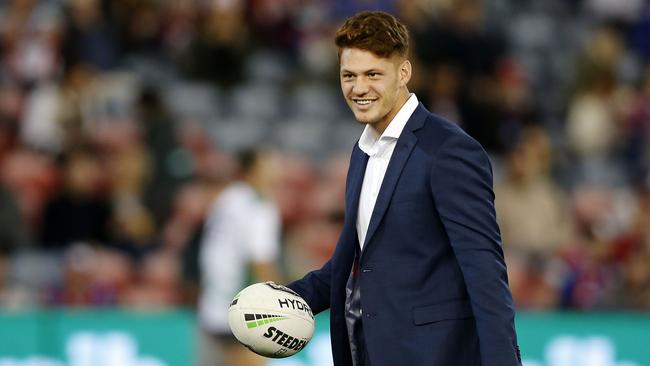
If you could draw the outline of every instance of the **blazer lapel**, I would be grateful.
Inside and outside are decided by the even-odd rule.
[[[365,171],[368,160],[368,156],[356,145],[352,153],[348,174],[346,186],[345,209],[345,215],[344,224],[339,242],[341,249],[338,253],[336,270],[332,274],[338,278],[334,283],[344,288],[352,266],[356,250],[355,246],[358,241],[357,238],[356,223],[361,189]]]
[[[401,134],[397,142],[388,166],[375,204],[369,225],[363,248],[365,249],[370,242],[380,223],[389,205],[392,196],[402,171],[411,153],[417,142],[417,138],[413,132],[423,126],[427,114],[426,110],[421,103],[413,113]]]
[[[352,225],[352,227],[356,227],[357,214],[358,210],[361,189],[369,156],[362,152],[357,143],[353,150],[349,169],[346,193],[345,226]]]

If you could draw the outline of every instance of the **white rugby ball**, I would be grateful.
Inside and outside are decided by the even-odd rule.
[[[239,292],[232,301],[229,310],[229,324],[232,332],[238,341],[256,353],[265,357],[280,358],[291,356],[303,349],[312,338],[314,331],[314,319],[312,311],[304,300],[296,293],[287,287],[270,282],[252,284]]]

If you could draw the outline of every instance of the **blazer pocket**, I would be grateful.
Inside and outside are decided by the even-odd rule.
[[[417,307],[413,308],[413,320],[415,325],[421,325],[446,320],[452,320],[472,318],[473,314],[470,301],[468,300],[455,300],[442,303]]]

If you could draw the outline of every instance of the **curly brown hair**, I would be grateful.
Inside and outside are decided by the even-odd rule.
[[[390,57],[395,54],[404,57],[408,54],[409,42],[409,34],[405,25],[392,15],[381,11],[364,11],[348,18],[345,22],[338,30],[335,37],[335,43],[339,49],[339,57],[343,48],[357,48],[363,50],[369,51],[380,57]]]

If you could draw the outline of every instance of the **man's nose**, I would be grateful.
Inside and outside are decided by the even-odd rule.
[[[362,77],[358,77],[355,81],[353,87],[353,93],[356,95],[361,95],[366,94],[369,90],[368,84],[366,80]]]

